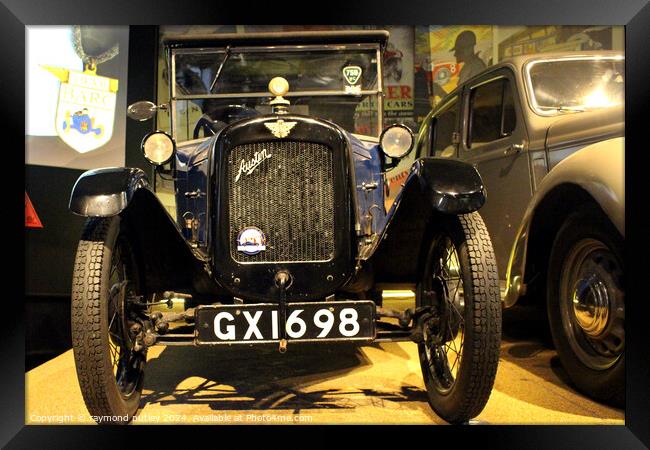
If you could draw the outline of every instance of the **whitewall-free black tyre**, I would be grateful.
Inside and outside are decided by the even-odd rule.
[[[136,260],[128,236],[121,227],[121,218],[117,216],[108,218],[91,218],[87,222],[77,250],[73,275],[71,317],[73,352],[80,388],[89,413],[100,423],[128,423],[139,408],[146,355],[143,351],[135,352],[129,330],[134,323],[127,300],[137,294],[140,286]]]
[[[430,405],[439,416],[451,423],[464,423],[477,416],[486,405],[494,383],[499,359],[501,332],[501,304],[496,263],[490,238],[482,218],[476,213],[449,217],[443,227],[430,244],[430,248],[422,278],[417,290],[418,306],[432,305],[435,312],[425,325],[423,331],[424,342],[419,344],[419,354],[422,371]]]
[[[619,406],[624,406],[625,400],[625,299],[624,284],[623,239],[615,228],[601,213],[585,209],[569,216],[558,232],[554,241],[549,262],[547,285],[547,306],[550,329],[556,349],[565,370],[577,388],[593,398]]]

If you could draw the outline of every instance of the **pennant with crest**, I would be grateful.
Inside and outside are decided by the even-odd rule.
[[[80,153],[86,153],[94,150],[106,144],[112,136],[113,131],[118,80],[98,75],[92,70],[86,70],[82,72],[47,66],[42,66],[61,81],[56,116],[56,131],[60,138],[68,145]]]

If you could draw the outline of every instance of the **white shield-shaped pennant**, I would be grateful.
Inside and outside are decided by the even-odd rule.
[[[65,143],[80,153],[85,153],[96,149],[107,143],[112,137],[118,80],[96,75],[91,71],[80,72],[50,67],[44,67],[61,80],[56,117],[56,129],[57,133]]]

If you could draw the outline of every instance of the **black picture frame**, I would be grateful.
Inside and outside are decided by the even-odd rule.
[[[0,26],[2,53],[0,84],[5,186],[9,187],[5,197],[14,211],[3,222],[10,225],[5,233],[5,267],[17,273],[5,272],[4,283],[10,288],[3,301],[0,349],[0,405],[0,443],[8,448],[93,448],[118,445],[137,436],[149,440],[149,445],[170,446],[172,441],[161,440],[161,433],[184,433],[189,445],[198,445],[197,431],[179,431],[179,427],[129,427],[118,430],[109,427],[25,426],[24,320],[23,305],[24,286],[19,281],[25,264],[8,243],[26,231],[19,219],[20,182],[12,178],[19,168],[22,137],[18,135],[24,124],[25,101],[24,96],[25,78],[24,63],[25,25],[56,24],[125,24],[286,23],[423,24],[562,25],[624,25],[626,44],[626,138],[628,149],[626,163],[626,290],[628,298],[626,364],[627,370],[625,426],[566,426],[426,427],[362,431],[365,446],[384,440],[388,432],[405,441],[402,445],[455,445],[462,439],[472,438],[481,448],[557,448],[580,449],[648,448],[650,444],[650,374],[647,302],[642,296],[647,246],[648,220],[642,215],[647,187],[643,180],[643,151],[648,145],[645,138],[650,96],[650,4],[645,0],[547,0],[543,2],[525,1],[451,0],[445,3],[405,1],[367,0],[351,2],[329,0],[323,3],[285,2],[255,6],[249,3],[197,0],[182,3],[171,0],[148,1],[118,0],[103,2],[83,0],[2,0],[0,7]],[[225,427],[203,427],[200,434],[211,434],[211,445],[224,445],[226,433],[234,438],[250,431]],[[281,445],[287,442],[280,434],[288,427],[263,427]],[[314,427],[311,437],[331,438],[330,428]],[[53,390],[58,380],[52,380]],[[451,444],[442,443],[451,438]]]

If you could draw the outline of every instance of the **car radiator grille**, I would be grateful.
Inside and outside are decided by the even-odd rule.
[[[229,151],[227,175],[229,206],[230,252],[233,260],[244,263],[326,261],[334,257],[334,219],[333,170],[332,151],[325,145],[294,141],[274,141],[239,145]],[[266,250],[254,255],[247,255],[237,250],[237,238],[240,232],[247,227],[258,227],[266,235]],[[245,170],[241,170],[243,160],[246,164]]]

